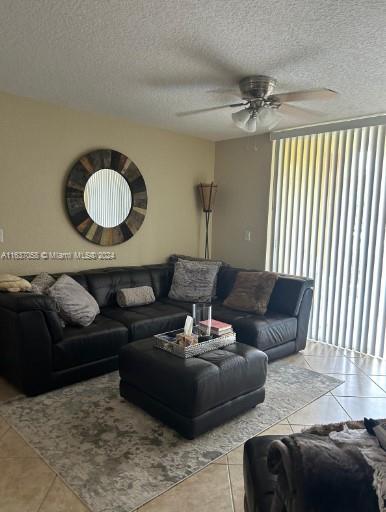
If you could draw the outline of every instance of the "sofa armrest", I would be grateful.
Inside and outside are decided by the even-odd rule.
[[[276,486],[277,476],[272,474],[268,469],[267,464],[267,457],[269,448],[274,440],[280,440],[283,436],[270,435],[263,435],[248,440],[244,445],[243,465],[244,479],[244,489],[245,493],[244,508],[245,512],[271,512],[272,501]]]
[[[304,292],[300,303],[298,315],[297,320],[298,320],[297,327],[297,336],[295,342],[297,351],[304,349],[306,345],[308,329],[313,296],[313,288],[307,288]]]
[[[40,310],[34,310],[17,312],[0,307],[0,372],[12,383],[27,395],[32,396],[48,389],[52,371],[52,337],[50,333],[44,312]]]
[[[52,371],[52,344],[63,338],[63,331],[57,311],[55,302],[48,296],[29,293],[0,293],[0,369],[2,374],[22,391],[29,396],[35,395],[47,390],[50,386]]]
[[[20,313],[30,311],[41,311],[46,321],[53,342],[55,343],[63,339],[63,330],[55,301],[49,296],[27,292],[14,293],[0,292],[0,308],[16,313]]]
[[[5,308],[17,313],[23,311],[37,310],[48,311],[57,311],[55,303],[48,295],[36,294],[28,292],[8,293],[10,292],[0,292],[0,307]]]

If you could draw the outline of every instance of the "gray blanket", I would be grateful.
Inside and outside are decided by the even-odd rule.
[[[332,426],[317,427],[309,432],[293,435],[272,443],[268,456],[268,466],[271,472],[277,475],[278,481],[272,512],[379,512],[378,500],[373,485],[373,470],[366,461],[359,449],[354,446],[338,446],[328,437],[328,433],[334,429],[342,428],[339,424]],[[358,428],[363,428],[363,424],[358,423]]]

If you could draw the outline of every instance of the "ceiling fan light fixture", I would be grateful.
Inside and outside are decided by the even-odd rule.
[[[263,108],[259,113],[259,122],[265,127],[270,130],[272,130],[280,121],[280,117],[278,114],[278,109],[274,109],[274,110],[267,108]]]
[[[251,115],[245,126],[245,129],[249,132],[254,133],[252,132],[256,132],[257,126],[257,121],[256,116]]]
[[[246,129],[246,124],[249,120],[250,118],[250,113],[248,109],[243,109],[239,111],[232,114],[232,118],[235,125],[244,130]]]

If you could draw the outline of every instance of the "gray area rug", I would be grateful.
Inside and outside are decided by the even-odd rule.
[[[116,372],[33,398],[18,398],[1,406],[0,413],[41,455],[94,512],[128,512],[135,509],[249,439],[337,386],[341,381],[309,370],[277,362],[269,365],[269,373],[266,387],[267,393],[265,403],[193,441],[185,440],[176,433],[135,406],[120,398],[118,388],[118,376]]]

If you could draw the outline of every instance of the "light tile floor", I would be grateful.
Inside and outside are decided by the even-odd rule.
[[[353,419],[360,419],[364,416],[386,417],[386,361],[381,361],[319,343],[309,341],[305,350],[296,355],[285,358],[282,362],[293,364],[340,378],[344,383],[329,393],[313,402],[259,435],[272,434],[284,435],[299,431],[307,425]],[[88,508],[78,498],[65,484],[0,416],[0,512],[87,512]],[[239,447],[202,470],[140,508],[137,512],[213,512],[243,512],[243,472],[242,467],[243,447]],[[9,399],[16,395],[17,391],[0,378],[0,401]]]

